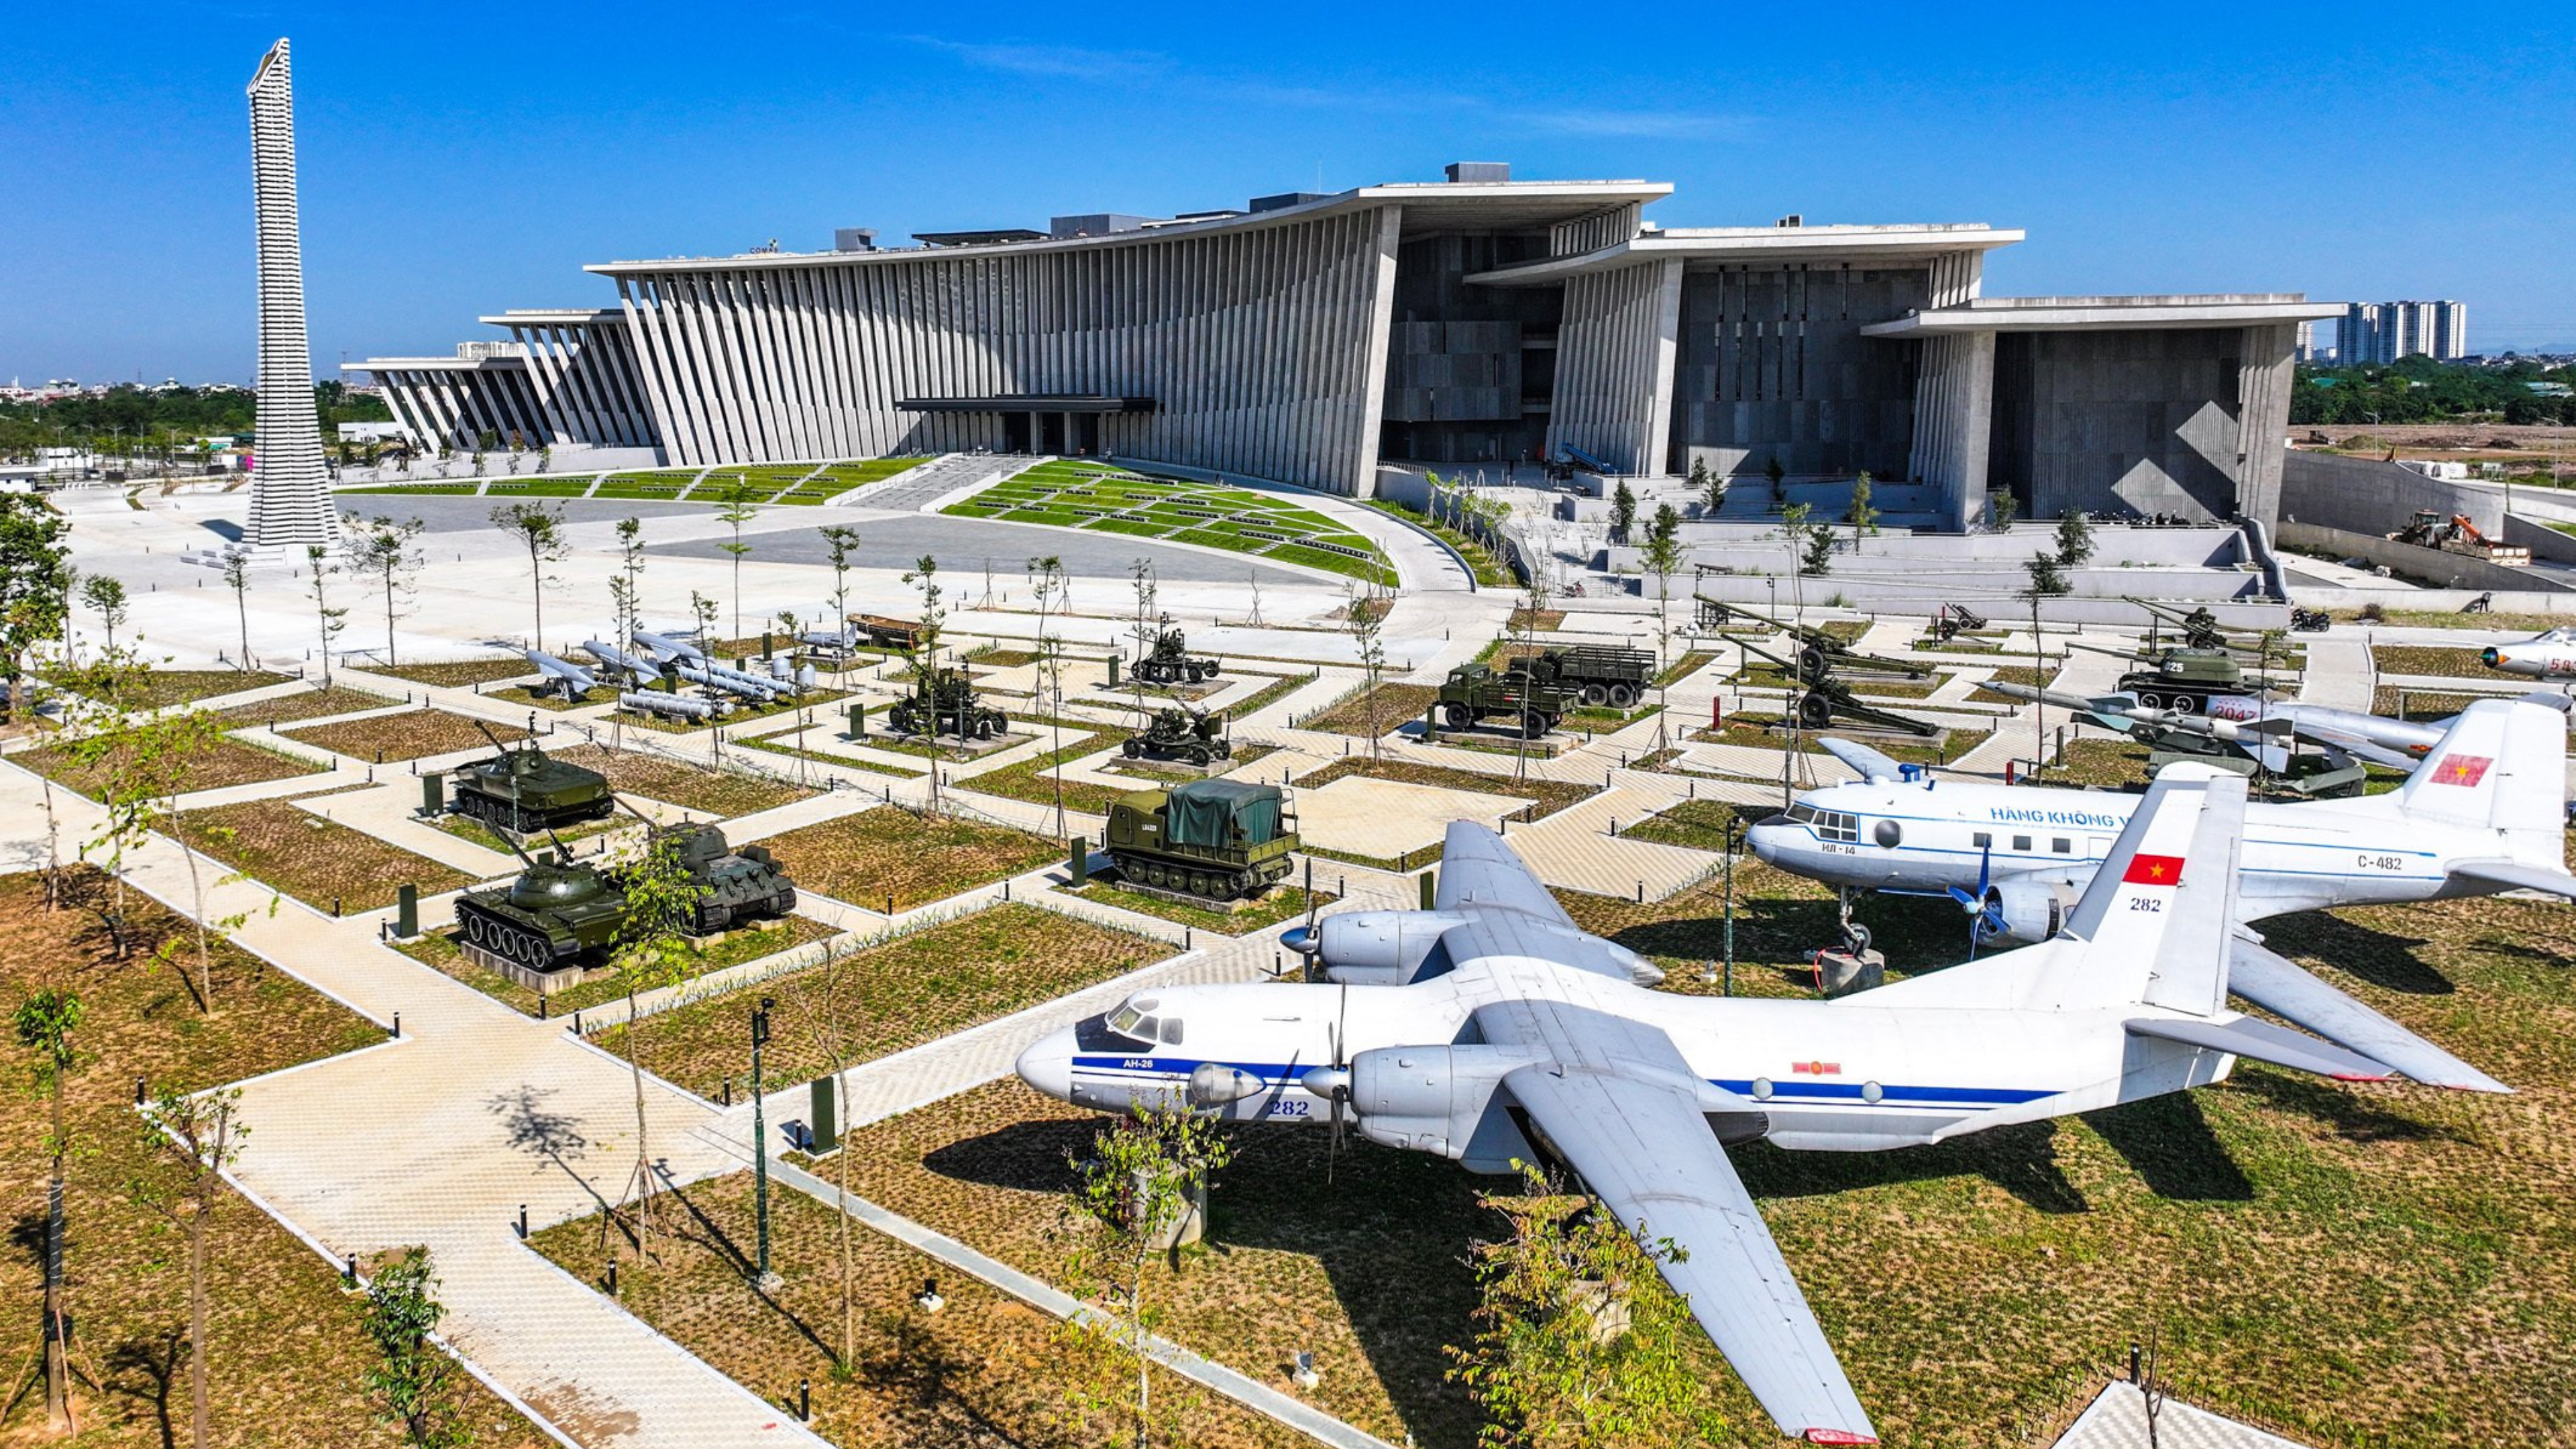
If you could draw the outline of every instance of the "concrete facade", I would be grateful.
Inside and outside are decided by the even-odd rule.
[[[1957,532],[1983,519],[1990,489],[2012,490],[2029,518],[2069,509],[2269,518],[2278,491],[2276,461],[2257,443],[2282,433],[2296,325],[2343,312],[2296,295],[1985,298],[1985,257],[2023,234],[1976,224],[1657,228],[1642,213],[1671,188],[1632,181],[1513,182],[1499,164],[1452,167],[1450,181],[1255,198],[1246,208],[1159,220],[1103,211],[1036,228],[920,233],[922,248],[618,262],[589,267],[619,290],[614,311],[499,314],[525,355],[368,361],[424,439],[532,431],[560,443],[658,447],[675,465],[980,449],[1121,456],[1358,495],[1384,461],[1453,469],[1577,455],[1624,475],[1783,473],[1802,482],[1846,482],[1860,471],[1928,498],[1917,521]]]
[[[254,172],[259,304],[258,376],[252,499],[243,542],[262,552],[333,544],[339,537],[337,516],[332,506],[313,391],[301,269],[291,72],[288,40],[280,38],[263,58],[248,87]]]

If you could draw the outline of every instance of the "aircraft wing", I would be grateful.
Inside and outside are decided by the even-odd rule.
[[[2576,900],[2576,877],[2561,871],[2504,860],[2461,862],[2453,864],[2450,870],[2452,876],[2509,889],[2529,889]]]
[[[2229,986],[2234,993],[2266,1011],[2425,1084],[2453,1089],[2508,1093],[2508,1086],[2241,933],[2231,944]]]
[[[1481,1007],[1473,1018],[1489,1042],[1543,1046],[1553,1060],[1515,1069],[1502,1082],[1547,1148],[1573,1168],[1609,1211],[1651,1241],[1670,1238],[1683,1255],[1660,1264],[1662,1273],[1783,1433],[1825,1444],[1876,1444],[1874,1430],[1752,1200],[1705,1115],[1719,1091],[1700,1081],[1663,1033],[1643,1022],[1546,1000],[1518,999]]]
[[[1823,749],[1868,781],[1875,783],[1894,783],[1902,780],[1902,766],[1885,753],[1856,742],[1821,736],[1817,742]]]
[[[1444,911],[1474,906],[1514,911],[1571,929],[1575,923],[1544,885],[1492,830],[1477,823],[1460,820],[1449,824],[1438,872],[1435,907]]]

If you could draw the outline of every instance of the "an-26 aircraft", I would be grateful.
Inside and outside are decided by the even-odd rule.
[[[1029,1046],[1016,1065],[1028,1084],[1058,1099],[1109,1111],[1168,1102],[1238,1121],[1339,1124],[1345,1111],[1372,1142],[1447,1156],[1474,1172],[1509,1173],[1517,1159],[1563,1164],[1626,1225],[1686,1250],[1662,1271],[1783,1433],[1830,1445],[1876,1443],[1872,1425],[1723,1148],[1759,1138],[1788,1149],[1866,1151],[1933,1143],[1978,1130],[2094,1110],[2224,1079],[2238,1055],[2351,1080],[2394,1076],[2386,1063],[2228,1010],[2229,932],[2245,809],[2244,780],[2200,765],[2170,766],[2127,819],[2062,931],[2052,941],[1831,1001],[1693,997],[1647,990],[1661,973],[1633,953],[1581,931],[1496,835],[1468,821],[1450,825],[1434,911],[1355,912],[1325,918],[1312,943],[1328,983],[1159,987]]]
[[[2566,815],[2566,725],[2562,715],[2544,704],[2497,700],[2470,704],[2399,790],[2378,797],[2249,805],[2232,945],[2234,991],[2268,1011],[2397,1066],[2420,1081],[2492,1091],[2499,1084],[2262,945],[2247,923],[2294,911],[2486,895],[2526,888],[2576,899],[2576,880],[2562,866]],[[1752,853],[1778,868],[1843,888],[1953,897],[1963,905],[1977,940],[2044,941],[2062,929],[2141,799],[2131,794],[1913,779],[1879,753],[1835,740],[1835,752],[1869,778],[1805,793],[1790,810],[1747,831]]]

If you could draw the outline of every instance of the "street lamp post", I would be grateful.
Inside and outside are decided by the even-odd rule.
[[[770,1013],[775,999],[763,996],[751,1019],[751,1086],[754,1109],[755,1204],[757,1224],[757,1281],[766,1287],[777,1278],[771,1268],[771,1243],[762,1051],[770,1035]]]

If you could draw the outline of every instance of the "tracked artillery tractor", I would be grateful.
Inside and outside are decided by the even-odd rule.
[[[1826,728],[1838,720],[1925,738],[1940,736],[1942,727],[1864,702],[1828,667],[1815,677],[1802,678],[1803,689],[1791,702],[1788,710],[1800,728],[1811,730]],[[1788,672],[1792,667],[1789,660],[1749,642],[1742,645],[1749,652],[1769,660]]]
[[[1212,657],[1190,657],[1183,630],[1170,625],[1167,617],[1166,626],[1157,634],[1151,650],[1135,662],[1132,673],[1139,681],[1158,684],[1197,684],[1216,677],[1220,674],[1220,661]]]
[[[1008,732],[1008,719],[1003,711],[982,704],[964,668],[939,667],[926,682],[916,676],[911,693],[892,704],[887,716],[890,727],[899,733],[912,736],[928,736],[943,733],[962,739],[990,739]]]
[[[1231,741],[1223,736],[1224,716],[1200,710],[1169,707],[1156,710],[1145,729],[1127,739],[1122,750],[1127,758],[1185,759],[1201,767],[1233,756]]]
[[[455,904],[461,944],[470,958],[544,989],[545,973],[597,964],[615,942],[630,913],[625,872],[563,860],[560,847],[542,860],[513,845],[526,868],[507,887],[466,893]],[[688,932],[703,937],[747,919],[791,913],[797,901],[795,884],[764,847],[753,845],[734,851],[718,825],[702,823],[654,827],[657,841],[669,841],[682,868],[700,890]]]
[[[1224,902],[1260,893],[1288,877],[1299,841],[1293,804],[1281,786],[1215,779],[1129,794],[1111,803],[1104,846],[1128,885],[1203,902]]]
[[[1763,650],[1764,657],[1774,659],[1803,682],[1813,685],[1837,670],[1894,674],[1913,679],[1929,678],[1934,672],[1929,665],[1916,661],[1864,654],[1824,629],[1781,621],[1744,607],[1695,594],[1699,607],[1698,621],[1702,630],[1717,631],[1738,623],[1780,631],[1796,644],[1794,662],[1783,661]]]
[[[475,724],[498,752],[494,758],[466,767],[456,774],[451,810],[500,831],[523,836],[609,817],[618,806],[604,774],[550,758],[537,745],[533,735],[518,749],[505,744],[479,719]]]

